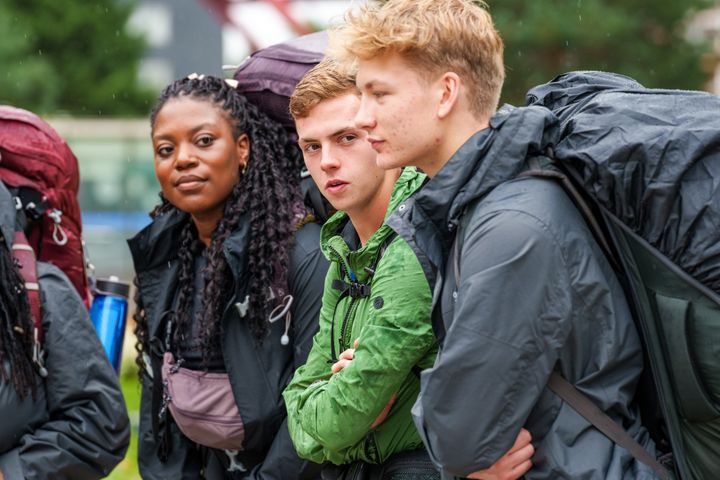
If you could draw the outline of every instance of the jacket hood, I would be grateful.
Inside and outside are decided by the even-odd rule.
[[[558,133],[558,121],[554,114],[544,107],[536,106],[518,108],[505,105],[491,118],[489,127],[476,133],[467,140],[441,169],[414,197],[409,199],[387,220],[387,224],[408,242],[416,253],[430,284],[434,284],[436,269],[443,265],[445,256],[449,250],[455,230],[464,211],[469,204],[487,194],[498,185],[514,178],[525,168],[527,157],[544,153],[549,148],[554,146]]]
[[[479,131],[467,140],[441,169],[415,197],[415,205],[422,210],[435,225],[439,232],[454,231],[460,217],[468,204],[485,195],[498,185],[517,176],[524,168],[527,156],[544,153],[548,148],[553,146],[557,137],[557,119],[548,109],[540,107],[530,107],[518,108],[506,105],[491,119],[489,128]]]
[[[331,261],[339,261],[338,254],[357,276],[359,280],[363,281],[367,274],[363,268],[371,263],[388,236],[392,233],[392,229],[385,223],[373,234],[366,244],[353,251],[343,236],[343,228],[348,222],[348,215],[342,211],[338,211],[324,224],[321,230],[321,248],[324,255]],[[386,221],[390,215],[400,204],[405,199],[419,188],[427,177],[412,167],[404,169],[394,186],[389,204],[385,214]]]
[[[527,106],[543,106],[553,111],[564,124],[565,119],[569,117],[583,106],[586,100],[601,92],[613,89],[635,89],[644,88],[641,84],[629,77],[620,74],[598,71],[577,71],[566,73],[558,76],[548,83],[537,86],[528,91],[525,100]]]
[[[5,183],[0,182],[0,203],[3,207],[0,210],[0,229],[7,245],[8,249],[11,250],[15,229],[15,220],[16,216],[15,212],[14,203],[12,196],[4,184]]]

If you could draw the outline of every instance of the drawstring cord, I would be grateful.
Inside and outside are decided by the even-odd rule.
[[[288,334],[291,321],[291,317],[290,308],[294,299],[292,295],[286,295],[283,300],[283,302],[278,305],[270,312],[268,320],[270,323],[274,323],[285,316],[285,329],[280,341],[282,345],[289,345],[289,336]]]

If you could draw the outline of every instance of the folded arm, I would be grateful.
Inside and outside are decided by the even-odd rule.
[[[337,374],[332,375],[329,359],[330,324],[337,296],[327,284],[321,318],[321,329],[315,340],[307,365],[299,370],[285,394],[290,420],[290,432],[301,455],[320,460],[329,459],[335,463],[346,463],[342,452],[362,441],[389,400],[398,390],[415,365],[434,347],[435,341],[429,320],[430,291],[417,259],[404,241],[397,239],[388,248],[382,259],[393,258],[390,262],[380,262],[373,281],[371,298],[382,297],[383,301],[378,309],[370,302],[371,309],[367,323],[360,332],[359,345],[355,351],[353,361]]]

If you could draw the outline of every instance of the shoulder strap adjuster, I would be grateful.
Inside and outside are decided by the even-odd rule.
[[[366,284],[358,282],[345,282],[335,278],[332,283],[332,288],[340,291],[342,297],[349,296],[354,299],[368,297],[370,296],[370,286]]]

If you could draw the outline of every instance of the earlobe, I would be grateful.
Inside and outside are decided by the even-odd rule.
[[[247,164],[249,159],[250,149],[250,143],[249,138],[247,134],[243,134],[236,140],[236,150],[240,168],[243,172],[247,168]]]
[[[453,72],[446,72],[439,78],[440,96],[440,100],[438,106],[438,118],[443,119],[450,115],[458,100],[460,93],[461,82],[459,76]]]

